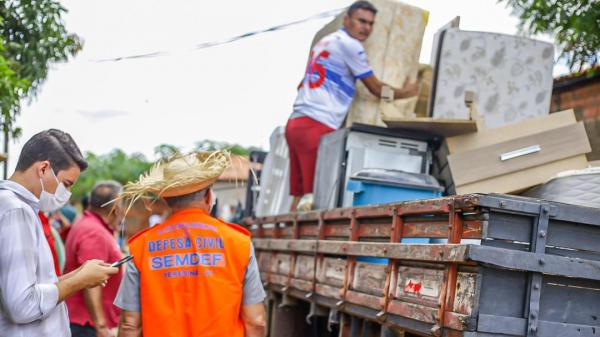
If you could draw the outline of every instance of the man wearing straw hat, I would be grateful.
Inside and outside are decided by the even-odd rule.
[[[145,175],[136,182],[126,185],[121,198],[132,203],[147,194],[153,194],[165,200],[171,210],[171,215],[162,223],[143,231],[130,239],[129,246],[134,259],[129,263],[115,302],[117,306],[123,309],[119,330],[119,337],[142,336],[146,337],[257,336],[265,336],[265,313],[263,302],[265,298],[249,233],[245,228],[213,218],[209,215],[214,198],[211,186],[231,163],[228,152],[217,151],[177,156],[165,162],[159,162]]]

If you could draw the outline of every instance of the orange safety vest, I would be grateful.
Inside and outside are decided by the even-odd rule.
[[[251,245],[249,231],[242,227],[213,218],[206,212],[200,209],[186,209],[173,214],[164,223],[145,230],[133,237],[129,242],[130,252],[134,257],[133,261],[140,273],[140,288],[142,329],[144,337],[207,337],[211,336],[244,337],[244,327],[240,315],[245,271],[249,261]]]

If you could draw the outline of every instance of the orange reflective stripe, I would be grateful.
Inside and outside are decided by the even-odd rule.
[[[141,313],[143,333],[144,337],[173,337],[244,336],[244,330],[240,315],[244,275],[250,256],[250,236],[239,228],[210,217],[206,212],[199,209],[189,209],[175,213],[162,224],[147,230],[130,241],[130,250],[140,274]]]

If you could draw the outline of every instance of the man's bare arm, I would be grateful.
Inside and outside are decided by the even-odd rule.
[[[257,303],[259,304],[243,305],[241,311],[241,316],[245,329],[245,337],[262,337],[266,336],[266,315],[264,305],[263,303]]]
[[[94,324],[98,337],[110,336],[102,303],[102,287],[99,286],[83,290],[84,300],[87,309]]]
[[[119,326],[119,332],[118,337],[142,337],[141,316],[139,312],[125,311],[124,310],[121,314],[121,318]]]
[[[400,99],[405,98],[412,97],[417,95],[419,90],[419,82],[417,81],[411,83],[408,78],[407,78],[402,88],[394,88],[390,86],[394,91],[394,99]],[[363,82],[371,94],[379,98],[381,95],[383,88],[386,84],[383,83],[373,75],[367,77],[362,79]]]

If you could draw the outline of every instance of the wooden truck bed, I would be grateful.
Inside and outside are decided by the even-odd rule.
[[[281,307],[298,303],[310,308],[309,316],[329,316],[329,323],[337,324],[338,336],[393,336],[392,330],[427,336],[466,336],[470,337],[515,336],[600,336],[600,210],[513,196],[474,194],[437,199],[268,217],[246,220],[251,230],[262,279],[270,295],[270,336],[306,336],[308,330],[288,315],[283,317]],[[434,238],[443,243],[427,244],[399,243],[410,238]],[[364,321],[361,330],[356,327],[356,320]],[[342,313],[339,323],[336,313]],[[314,332],[317,337],[327,334]]]

